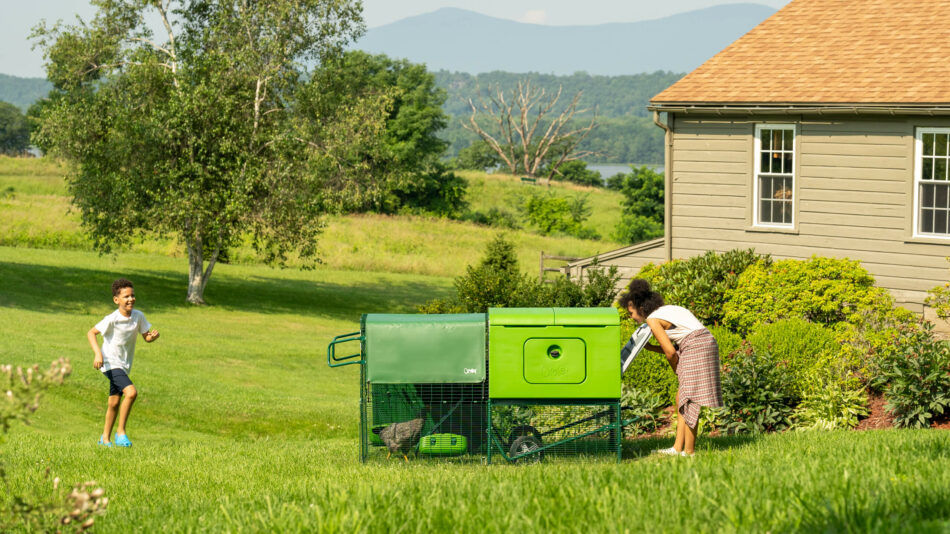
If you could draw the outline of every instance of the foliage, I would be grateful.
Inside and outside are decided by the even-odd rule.
[[[622,387],[621,402],[623,408],[622,419],[630,419],[634,421],[625,427],[625,432],[635,436],[656,431],[665,408],[668,404],[664,396],[653,392],[626,387]]]
[[[950,319],[950,282],[947,282],[942,285],[936,286],[928,291],[928,296],[925,300],[925,304],[933,308],[938,317],[945,320]],[[950,256],[945,259],[950,262]]]
[[[722,417],[724,422],[723,427],[728,433],[756,433],[787,430],[792,424],[794,408],[800,399],[794,393],[794,378],[788,367],[788,362],[775,358],[767,352],[755,350],[750,344],[744,343],[743,347],[722,359],[722,387],[724,406]]]
[[[565,162],[558,167],[553,177],[554,180],[563,181],[594,187],[603,187],[604,183],[599,171],[588,170],[586,162],[579,160],[574,160]]]
[[[664,236],[664,227],[663,222],[657,222],[656,220],[640,215],[624,213],[611,238],[621,243],[628,243],[630,244],[644,242]]]
[[[688,309],[705,325],[714,325],[723,322],[723,311],[733,292],[739,286],[741,274],[754,265],[767,266],[771,263],[771,257],[767,255],[757,255],[752,248],[745,250],[735,249],[720,254],[713,251],[683,260],[675,260],[659,265],[649,263],[643,266],[637,276],[649,281],[653,289],[661,294],[667,304],[679,305]]]
[[[25,115],[13,104],[6,102],[0,101],[0,154],[9,155],[18,155],[23,153],[29,148],[30,140],[30,126]]]
[[[801,430],[824,430],[851,429],[857,426],[859,418],[868,416],[867,393],[863,388],[849,389],[839,382],[832,382],[807,393],[796,408],[794,414],[795,428]]]
[[[97,488],[94,481],[77,484],[68,495],[63,495],[59,487],[60,480],[56,477],[52,482],[52,494],[28,496],[13,490],[2,462],[0,462],[0,482],[9,493],[0,500],[0,528],[9,529],[16,527],[27,530],[50,531],[61,527],[79,532],[91,528],[97,518],[105,513],[108,501],[102,488]],[[30,424],[29,418],[39,407],[39,402],[45,390],[55,385],[62,385],[73,369],[68,360],[62,358],[51,363],[49,370],[43,370],[37,365],[27,368],[0,365],[0,389],[6,392],[0,404],[0,439],[8,432],[13,421]],[[47,467],[43,479],[48,480],[51,471]]]
[[[461,169],[474,170],[483,171],[487,169],[492,169],[500,165],[501,161],[496,152],[484,141],[479,139],[473,142],[468,146],[460,150],[453,163],[456,168]]]
[[[877,372],[872,379],[873,383],[884,392],[887,410],[894,415],[896,425],[902,427],[927,427],[936,418],[947,415],[950,410],[950,346],[947,342],[933,338],[932,324],[926,323],[921,329],[905,338],[899,351],[887,355],[878,361]]]
[[[591,209],[588,205],[586,195],[580,195],[569,198],[554,195],[550,193],[536,193],[528,196],[523,207],[524,216],[530,223],[536,227],[541,235],[560,233],[586,239],[598,238],[595,230],[582,226],[591,213]]]
[[[71,193],[98,251],[108,251],[145,231],[176,235],[186,244],[189,260],[188,302],[203,303],[203,292],[218,255],[249,233],[263,259],[280,265],[292,251],[302,258],[315,257],[323,193],[329,186],[369,172],[357,157],[363,144],[381,143],[381,122],[396,94],[359,95],[329,114],[317,114],[312,102],[316,80],[302,70],[305,63],[329,64],[362,29],[358,4],[347,0],[279,0],[251,3],[170,0],[166,2],[98,2],[95,19],[72,26],[37,27],[33,35],[47,59],[47,76],[54,86],[49,105],[40,108],[36,142],[73,163],[68,178]],[[144,19],[155,15],[165,22],[168,38],[156,39]]]
[[[785,362],[793,378],[792,388],[797,397],[802,397],[807,393],[812,393],[820,385],[815,379],[817,371],[830,367],[831,355],[836,353],[838,345],[834,332],[819,324],[809,322],[799,318],[791,318],[761,325],[746,338],[756,352],[769,354],[777,360]]]
[[[563,276],[544,282],[520,272],[512,243],[500,234],[487,247],[485,255],[476,266],[467,266],[466,274],[455,279],[456,295],[454,299],[437,299],[418,307],[421,313],[485,313],[489,307],[603,307],[610,306],[616,295],[616,284],[620,276],[615,266],[609,269],[595,268],[588,269],[584,280],[569,280]]]
[[[614,175],[608,179],[607,187],[621,192],[625,196],[622,202],[623,216],[613,236],[615,240],[625,243],[635,243],[649,240],[662,236],[664,232],[664,174],[656,172],[647,166],[632,167],[631,173]]]
[[[722,323],[742,335],[746,335],[760,324],[795,317],[833,327],[844,322],[856,323],[862,320],[861,312],[867,310],[890,310],[893,306],[893,299],[886,289],[875,287],[873,278],[857,261],[814,256],[809,260],[782,260],[769,264],[764,262],[751,265],[740,274],[734,290],[722,309]]]
[[[441,215],[455,216],[464,208],[465,183],[446,170],[439,160],[447,144],[435,134],[446,125],[446,117],[440,108],[445,98],[445,91],[435,86],[433,75],[427,72],[425,66],[357,50],[351,50],[325,62],[314,72],[307,100],[316,116],[332,116],[333,110],[350,105],[354,94],[368,99],[375,94],[389,94],[391,98],[377,143],[356,144],[352,149],[356,158],[365,167],[358,180],[345,183],[329,191],[331,205],[343,212],[373,211],[387,213],[416,209]]]
[[[727,355],[735,351],[741,347],[743,341],[741,337],[720,325],[713,325],[706,328],[712,333],[717,343],[721,360]]]

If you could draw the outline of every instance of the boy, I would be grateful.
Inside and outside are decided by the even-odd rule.
[[[112,284],[113,299],[118,309],[104,318],[88,332],[87,337],[95,355],[94,367],[102,371],[109,380],[110,388],[104,429],[98,443],[103,446],[112,447],[110,437],[117,413],[119,419],[115,442],[116,446],[131,447],[125,428],[130,411],[136,397],[137,391],[128,376],[132,363],[136,340],[136,333],[140,333],[146,342],[153,342],[159,337],[159,333],[153,329],[141,311],[134,309],[135,296],[132,282],[121,277]],[[103,335],[103,342],[101,350],[96,335]]]

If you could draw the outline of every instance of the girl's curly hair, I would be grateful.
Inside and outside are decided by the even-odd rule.
[[[643,317],[647,317],[658,308],[664,305],[664,298],[657,292],[653,291],[648,281],[644,279],[633,279],[628,286],[627,292],[621,295],[619,299],[619,303],[623,309],[627,309],[628,304],[633,304],[633,306]]]

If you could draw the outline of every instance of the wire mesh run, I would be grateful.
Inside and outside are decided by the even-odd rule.
[[[476,459],[480,461],[484,457],[487,416],[486,410],[487,388],[486,383],[470,384],[388,384],[368,383],[364,381],[361,399],[361,461],[406,461],[440,459]]]
[[[502,401],[492,400],[489,405],[490,421],[490,438],[492,446],[488,452],[488,463],[494,458],[517,462],[535,462],[566,457],[601,457],[605,459],[619,460],[622,429],[619,401],[554,401],[536,400]]]

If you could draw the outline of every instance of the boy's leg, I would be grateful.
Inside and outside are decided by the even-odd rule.
[[[111,442],[111,437],[112,429],[114,425],[119,408],[120,402],[120,394],[111,395],[111,393],[108,399],[107,408],[104,427],[102,435],[102,440],[105,444]]]
[[[137,396],[137,392],[133,384],[124,388],[122,401],[119,407],[118,416],[118,426],[116,435],[126,435],[126,425],[130,412],[132,406]]]

